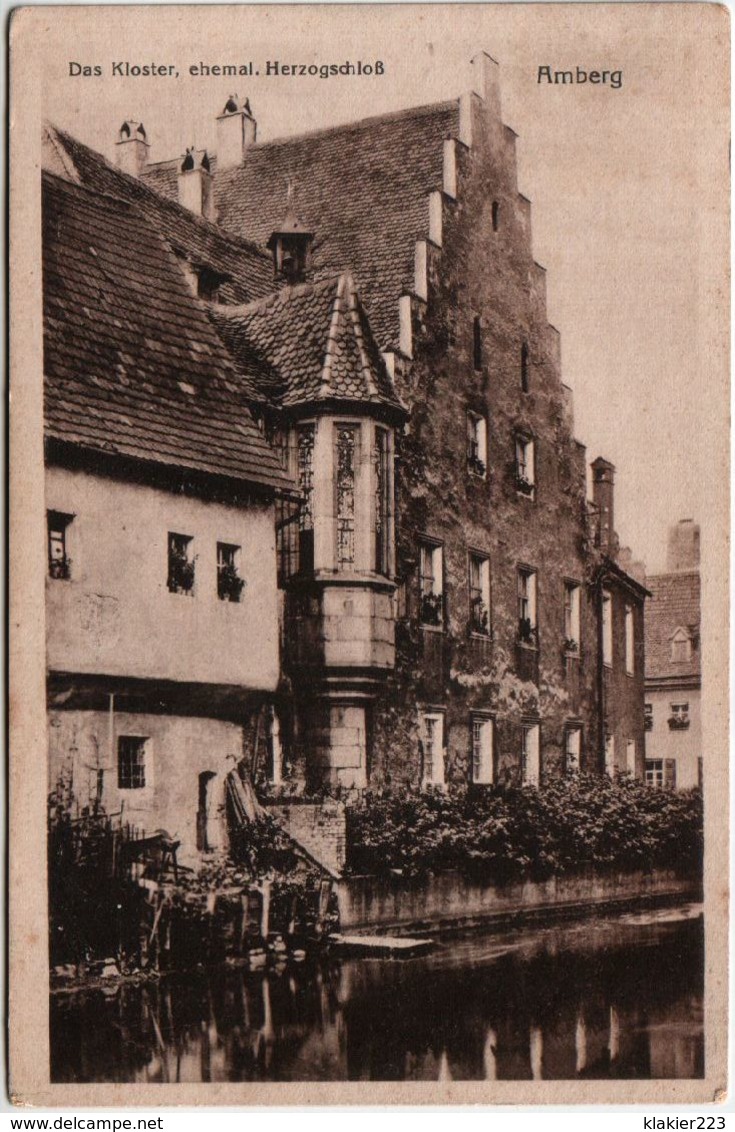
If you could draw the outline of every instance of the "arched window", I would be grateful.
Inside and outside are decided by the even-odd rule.
[[[493,231],[498,231],[499,225],[499,216],[500,206],[498,201],[493,201],[491,209],[492,223]]]
[[[524,393],[528,393],[530,385],[529,349],[527,343],[524,342],[521,349],[521,388]]]
[[[482,334],[481,321],[479,316],[475,316],[473,323],[473,362],[475,371],[482,369]]]

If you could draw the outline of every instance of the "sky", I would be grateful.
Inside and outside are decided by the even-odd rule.
[[[723,522],[727,509],[728,372],[725,358],[727,218],[727,77],[724,48],[729,34],[725,10],[713,5],[507,5],[296,7],[119,8],[66,10],[63,24],[51,17],[40,44],[45,80],[44,115],[111,158],[122,119],[143,120],[152,143],[151,161],[177,156],[190,144],[215,150],[215,119],[230,92],[249,97],[258,125],[258,138],[265,140],[456,96],[472,85],[470,57],[484,49],[500,63],[503,118],[518,134],[518,189],[531,199],[534,255],[548,270],[548,319],[561,333],[563,381],[574,389],[576,435],[587,447],[588,461],[602,454],[616,465],[616,524],[621,540],[651,571],[664,568],[667,529],[681,517],[700,521],[706,556],[709,520]],[[384,63],[385,75],[359,78],[267,77],[265,61],[339,63],[347,59]],[[621,86],[538,82],[539,70],[621,70]],[[125,79],[110,75],[112,61],[174,64],[179,77]],[[250,62],[261,72],[247,79],[190,77],[190,64]],[[70,77],[69,61],[103,67],[103,77]]]

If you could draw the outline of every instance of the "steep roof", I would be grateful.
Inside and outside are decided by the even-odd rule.
[[[44,292],[44,352],[46,436],[89,449],[213,474],[270,487],[292,487],[278,459],[255,425],[247,404],[253,392],[246,375],[237,371],[208,319],[202,303],[193,296],[173,255],[147,214],[131,204],[46,173],[43,178]]]
[[[700,576],[698,571],[659,574],[647,577],[646,582],[652,595],[646,606],[645,631],[645,677],[654,679],[699,676],[701,671],[700,630]],[[680,627],[687,632],[692,643],[691,658],[685,662],[673,662],[672,657],[672,638]]]
[[[214,181],[217,221],[229,232],[264,246],[285,215],[289,180],[295,184],[296,210],[305,227],[316,234],[311,257],[315,278],[333,276],[346,270],[352,271],[378,344],[385,350],[399,347],[398,298],[413,287],[415,239],[428,236],[428,193],[443,186],[443,140],[459,135],[459,102],[453,101],[416,108],[291,138],[255,144],[248,149],[241,166],[217,172]],[[176,196],[176,162],[156,164],[149,175],[158,192]]]
[[[163,196],[141,180],[117,169],[99,154],[63,131],[47,124],[44,130],[44,165],[47,170],[103,193],[117,197],[137,207],[157,229],[171,248],[183,254],[194,264],[209,267],[230,280],[222,289],[225,301],[244,303],[264,295],[273,289],[273,269],[271,256],[250,242],[220,231],[216,225],[202,217],[198,217],[178,203],[175,175],[173,199]]]
[[[382,405],[403,412],[359,301],[354,282],[348,273],[336,278],[285,288],[245,307],[210,306],[210,316],[233,356],[252,373],[259,365],[260,389],[284,408],[329,401]]]

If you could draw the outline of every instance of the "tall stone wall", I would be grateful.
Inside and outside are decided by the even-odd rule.
[[[372,781],[416,782],[419,774],[419,707],[445,709],[446,780],[468,780],[470,757],[470,713],[481,709],[495,715],[497,775],[510,781],[519,777],[522,727],[531,717],[541,723],[542,776],[562,767],[565,729],[571,720],[583,726],[581,766],[599,768],[597,630],[592,579],[598,561],[586,524],[585,451],[572,436],[569,391],[562,386],[558,332],[546,320],[545,272],[533,259],[529,203],[517,190],[514,133],[502,125],[495,105],[473,100],[471,148],[456,144],[457,197],[442,196],[442,247],[429,246],[427,302],[413,298],[413,359],[397,364],[396,383],[411,412],[409,425],[398,441],[396,527],[399,590],[395,672],[373,712]],[[418,544],[425,535],[444,544],[445,631],[420,627],[418,613]],[[491,636],[484,640],[469,633],[468,551],[489,555],[491,575]],[[520,564],[538,570],[538,649],[518,643],[517,571]],[[577,657],[564,656],[564,580],[579,582],[581,589],[581,647]],[[467,411],[486,417],[488,458],[485,478],[470,473],[466,457]],[[515,476],[515,433],[534,437],[537,486],[531,499],[518,491]],[[528,349],[528,392],[522,391],[521,368],[524,343]],[[482,358],[477,366],[474,324],[479,317]]]

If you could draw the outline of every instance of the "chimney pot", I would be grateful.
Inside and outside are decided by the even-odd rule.
[[[603,553],[614,557],[617,550],[614,522],[614,487],[615,467],[602,457],[598,457],[592,464],[593,478],[593,501],[599,515],[598,544]]]
[[[150,148],[145,129],[141,123],[128,119],[123,122],[120,128],[116,148],[116,164],[124,172],[136,177],[140,176],[148,161],[148,152]]]
[[[182,161],[178,177],[178,196],[180,204],[194,213],[210,220],[214,220],[214,195],[212,191],[212,179],[210,171],[210,164],[206,151],[199,153],[193,147],[189,147]]]
[[[222,114],[217,117],[217,170],[221,171],[241,165],[249,146],[255,143],[257,134],[257,124],[254,118],[247,98],[240,103],[237,95],[229,95]]]

